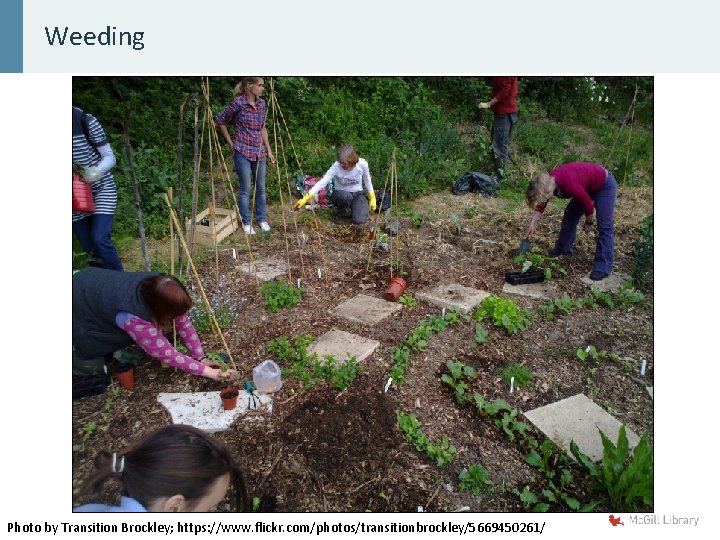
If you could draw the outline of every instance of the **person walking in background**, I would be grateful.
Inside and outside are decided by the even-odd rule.
[[[260,77],[244,77],[234,89],[232,102],[216,116],[215,121],[225,139],[233,150],[234,165],[239,178],[238,204],[245,234],[255,234],[252,224],[250,208],[250,198],[251,184],[254,179],[255,185],[255,218],[262,232],[269,232],[270,228],[267,217],[265,179],[266,175],[266,160],[269,159],[272,165],[276,162],[269,143],[266,125],[266,102],[260,97],[264,91],[264,79]],[[233,122],[234,140],[230,136],[227,126],[229,122]]]
[[[118,506],[95,503],[87,504],[75,508],[73,512],[206,512],[213,511],[225,499],[230,485],[234,487],[234,498],[233,505],[235,511],[250,511],[251,507],[242,472],[225,444],[196,428],[185,425],[169,425],[155,431],[123,453],[100,452],[95,459],[94,465],[96,470],[83,487],[82,495],[95,495],[109,478],[117,478],[122,486],[122,494]]]
[[[509,155],[508,151],[511,134],[517,119],[517,113],[518,77],[505,77],[492,77],[492,93],[490,101],[477,104],[480,109],[492,109],[494,116],[491,137],[492,141],[493,163],[497,179],[502,180],[507,174]]]
[[[77,107],[73,107],[72,128],[72,154],[73,168],[78,169],[81,179],[91,185],[95,211],[91,213],[73,211],[73,231],[83,249],[91,258],[90,265],[109,269],[122,271],[123,267],[111,237],[111,232],[117,201],[117,190],[111,170],[117,162],[102,126],[96,118]]]
[[[584,228],[585,232],[591,232],[595,221],[597,221],[596,251],[592,271],[589,276],[594,281],[602,280],[612,272],[614,255],[614,212],[617,188],[617,183],[612,173],[596,163],[573,162],[560,166],[548,173],[541,173],[532,178],[526,191],[526,203],[535,210],[529,224],[527,234],[528,238],[535,233],[537,224],[549,201],[554,196],[571,199],[565,209],[557,241],[554,247],[549,252],[550,256],[571,255],[580,218],[585,215]]]
[[[358,225],[366,223],[369,217],[369,211],[376,211],[377,203],[367,161],[359,157],[351,144],[342,144],[336,151],[337,159],[324,175],[322,179],[313,186],[308,193],[297,202],[295,208],[302,209],[312,197],[334,180],[334,190],[330,196],[330,200],[336,208],[338,221],[342,220],[347,210],[350,210],[353,224]],[[363,186],[367,193],[367,199],[363,190]]]
[[[236,370],[230,369],[223,372],[214,362],[206,357],[196,331],[187,312],[192,305],[192,300],[184,286],[173,276],[151,272],[120,272],[95,268],[87,268],[75,272],[72,277],[73,316],[72,320],[73,364],[78,364],[119,351],[135,343],[150,356],[167,365],[175,367],[192,375],[204,376],[216,380],[236,374]],[[178,352],[163,334],[173,330],[173,321],[181,340],[188,350],[188,355]]]

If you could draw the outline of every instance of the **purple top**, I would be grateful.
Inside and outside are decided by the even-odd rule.
[[[572,162],[560,166],[548,173],[555,181],[558,189],[555,194],[562,198],[574,198],[583,206],[585,215],[590,216],[594,211],[594,204],[590,194],[601,188],[607,177],[607,171],[601,166],[596,164],[583,162]],[[547,202],[537,206],[535,210],[541,213],[545,210]]]

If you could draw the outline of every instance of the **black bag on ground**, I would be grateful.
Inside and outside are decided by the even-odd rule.
[[[375,191],[377,206],[377,212],[385,211],[389,209],[391,205],[391,198],[389,193],[386,193],[384,189],[379,189]]]
[[[495,177],[476,172],[467,172],[456,180],[453,186],[453,193],[457,195],[463,195],[467,193],[479,193],[485,196],[492,197],[496,196],[496,193],[500,186],[499,182]]]
[[[106,365],[106,361],[104,357],[100,357],[88,359],[80,359],[76,352],[73,350],[72,373],[72,399],[104,393],[109,383],[109,377]]]

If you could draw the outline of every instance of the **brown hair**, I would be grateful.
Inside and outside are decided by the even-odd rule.
[[[147,509],[157,500],[181,494],[188,502],[190,508],[209,493],[214,482],[222,476],[229,473],[234,494],[234,511],[250,511],[251,507],[242,473],[226,445],[198,429],[187,425],[169,425],[157,430],[120,455],[104,451],[99,453],[95,459],[96,471],[83,487],[82,494],[96,493],[108,478],[118,476],[123,485],[123,495],[133,498]]]
[[[336,152],[338,162],[346,161],[350,166],[354,167],[358,162],[359,158],[355,150],[352,145],[347,143],[339,146]]]
[[[531,180],[526,190],[525,199],[526,202],[529,207],[534,208],[545,202],[551,197],[556,186],[554,179],[547,173],[541,173],[534,176]]]
[[[156,276],[144,279],[140,284],[140,292],[145,303],[151,312],[155,323],[163,330],[169,330],[172,326],[173,319],[186,313],[192,305],[192,300],[185,287],[176,277],[165,274],[161,274]]]
[[[234,88],[233,93],[233,97],[237,97],[243,95],[247,92],[249,87],[257,83],[264,78],[263,77],[257,76],[251,76],[247,77],[244,77],[238,82]]]

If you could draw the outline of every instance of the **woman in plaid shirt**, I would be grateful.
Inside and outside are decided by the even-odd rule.
[[[215,122],[225,139],[233,149],[234,163],[239,179],[238,204],[245,234],[255,234],[252,224],[250,209],[250,194],[251,182],[254,178],[256,191],[255,196],[255,219],[263,232],[271,231],[267,219],[265,180],[266,174],[266,160],[269,159],[271,164],[275,164],[275,158],[271,150],[266,129],[266,102],[260,97],[264,91],[264,79],[260,77],[245,77],[235,87],[233,101],[215,117]],[[230,136],[227,125],[231,120],[234,128],[234,141]]]

